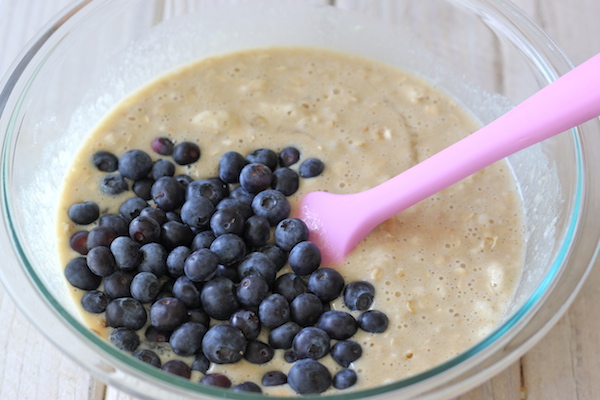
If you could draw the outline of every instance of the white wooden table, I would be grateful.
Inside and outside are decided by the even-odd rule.
[[[595,268],[570,310],[540,343],[498,376],[460,397],[461,400],[539,399],[543,400],[600,399],[600,316],[597,311],[600,300],[600,269]],[[50,399],[71,400],[132,400],[132,397],[98,381],[60,352],[31,325],[0,286],[0,400]],[[600,52],[600,0],[513,0],[516,4],[532,17],[565,51],[575,65]],[[4,74],[14,59],[38,30],[71,0],[0,0],[0,75]],[[11,267],[4,264],[1,268]]]

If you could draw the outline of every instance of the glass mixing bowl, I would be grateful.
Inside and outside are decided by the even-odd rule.
[[[238,49],[276,45],[302,45],[326,47],[361,54],[399,66],[425,78],[455,98],[485,124],[571,68],[569,61],[546,35],[509,2],[488,0],[236,1],[135,0],[89,0],[75,4],[40,33],[3,82],[0,100],[2,226],[0,236],[5,262],[0,272],[2,283],[25,314],[51,341],[99,378],[137,396],[156,399],[215,398],[251,399],[257,396],[239,394],[182,380],[146,365],[117,350],[86,327],[73,304],[56,257],[55,216],[61,182],[86,133],[124,96],[164,72],[202,57]],[[513,300],[500,325],[480,343],[431,370],[377,389],[329,396],[338,399],[446,398],[460,394],[493,376],[529,349],[562,315],[578,291],[596,257],[600,228],[593,218],[599,212],[598,155],[589,150],[600,148],[600,125],[596,119],[508,158],[523,197],[527,227],[525,270]]]

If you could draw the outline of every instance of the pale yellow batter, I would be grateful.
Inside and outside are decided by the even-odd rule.
[[[154,81],[118,105],[89,138],[74,161],[64,189],[59,216],[60,255],[63,265],[76,254],[68,246],[68,239],[78,228],[69,221],[65,210],[76,201],[96,200],[104,212],[116,212],[121,201],[134,195],[130,192],[113,198],[99,194],[98,183],[102,174],[91,163],[92,153],[102,149],[119,155],[137,147],[158,158],[149,147],[154,136],[165,135],[176,141],[189,140],[197,142],[203,152],[200,161],[189,168],[181,166],[179,173],[188,173],[195,179],[216,176],[219,156],[232,149],[244,154],[263,146],[277,151],[291,145],[298,147],[305,157],[319,157],[327,166],[321,177],[302,180],[299,192],[291,198],[293,206],[303,194],[317,189],[347,194],[373,187],[473,132],[477,126],[470,116],[449,98],[417,78],[388,66],[355,56],[314,49],[270,48],[206,59]],[[414,375],[451,358],[481,340],[499,322],[515,288],[522,267],[524,243],[520,199],[506,163],[497,163],[411,208],[377,227],[338,268],[347,281],[368,280],[376,287],[374,308],[385,312],[391,321],[385,334],[358,333],[352,338],[363,345],[363,355],[353,366],[359,377],[354,389],[374,387]],[[287,373],[291,365],[283,360],[283,351],[278,351],[274,360],[260,367],[243,361],[234,365],[215,366],[210,372],[223,371],[237,384],[248,379],[259,383],[264,372],[279,369]],[[102,318],[89,318],[91,328],[106,336]],[[273,394],[293,394],[288,385],[264,390]],[[340,369],[329,356],[322,360],[333,372]],[[334,308],[345,309],[339,299]]]

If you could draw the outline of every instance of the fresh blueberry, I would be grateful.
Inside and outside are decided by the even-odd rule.
[[[243,187],[240,186],[232,190],[230,194],[230,198],[237,200],[243,203],[248,205],[252,205],[252,202],[255,196],[255,194],[247,192]]]
[[[166,260],[168,255],[167,251],[160,243],[148,243],[140,247],[140,251],[142,255],[142,260],[138,267],[139,271],[150,272],[160,278],[166,274],[167,270]]]
[[[161,367],[162,363],[159,356],[153,351],[148,349],[137,350],[134,354],[133,352],[133,357],[157,368]]]
[[[137,150],[130,150],[124,153],[119,159],[118,168],[119,172],[126,178],[133,180],[144,178],[149,174],[153,165],[152,159],[145,151],[135,149]]]
[[[94,153],[92,157],[92,161],[94,165],[99,171],[106,172],[115,172],[118,168],[118,158],[112,153],[105,151],[99,151]]]
[[[308,228],[302,220],[295,218],[287,218],[278,223],[274,232],[275,242],[279,247],[288,252],[299,243],[308,240],[309,232]]]
[[[242,169],[247,163],[246,159],[240,154],[234,151],[229,151],[222,156],[219,162],[219,177],[223,182],[228,183],[237,183],[239,180],[239,175]]]
[[[242,170],[239,177],[241,187],[243,187],[247,192],[256,194],[270,187],[272,179],[272,172],[270,168],[263,164],[256,163],[252,163],[245,166]]]
[[[184,275],[184,267],[185,259],[190,255],[192,251],[188,247],[184,246],[179,246],[174,249],[168,254],[166,262],[167,268],[169,275],[175,278]]]
[[[200,149],[197,144],[187,141],[183,141],[174,146],[172,154],[173,159],[177,164],[182,165],[188,165],[197,161],[200,157],[201,153]]]
[[[232,388],[232,391],[237,392],[245,392],[258,393],[262,393],[262,390],[256,383],[248,381],[246,381],[237,385]]]
[[[316,158],[310,158],[301,163],[299,169],[299,173],[301,177],[306,178],[310,178],[315,177],[321,174],[325,168],[324,163],[320,160]]]
[[[294,194],[298,190],[299,186],[299,177],[298,173],[291,169],[286,167],[278,169],[273,173],[271,185],[272,188],[281,192],[286,196],[290,196]]]
[[[185,201],[181,209],[181,215],[182,221],[191,227],[200,229],[204,229],[208,228],[215,210],[214,206],[210,200],[204,197],[196,197]]]
[[[170,155],[173,153],[174,145],[172,141],[169,138],[162,136],[154,138],[151,144],[152,150],[158,154],[163,155]]]
[[[349,367],[351,363],[355,361],[361,357],[362,353],[362,349],[360,345],[356,342],[347,340],[339,341],[331,348],[330,353],[333,359],[341,366],[345,368]]]
[[[339,296],[344,287],[344,280],[340,273],[333,269],[329,268],[320,268],[311,274],[308,281],[308,290],[313,293],[324,302],[330,302]]]
[[[387,316],[383,313],[379,311],[375,310],[369,310],[364,312],[359,316],[358,321],[359,327],[363,330],[372,333],[381,333],[385,331],[388,326],[388,320]]]
[[[297,333],[302,329],[300,325],[292,321],[290,321],[270,331],[268,338],[269,345],[276,349],[291,349],[293,340]]]
[[[326,332],[330,338],[338,340],[344,340],[353,336],[356,332],[358,328],[358,323],[354,317],[347,312],[336,310],[329,310],[322,314],[319,319],[316,326]]]
[[[168,176],[169,177],[173,177],[175,173],[175,165],[171,162],[167,160],[160,159],[155,162],[150,173],[150,177],[156,181],[157,180],[162,177]]]
[[[244,358],[248,361],[253,364],[263,364],[273,359],[274,353],[274,349],[267,344],[263,342],[254,340],[256,341],[249,341],[246,346],[244,353]]]
[[[216,276],[224,277],[229,279],[236,284],[240,282],[240,278],[238,274],[237,269],[235,266],[227,266],[220,264],[219,264],[215,273],[215,277]]]
[[[152,194],[151,190],[155,182],[155,180],[149,177],[144,177],[133,182],[132,186],[132,190],[136,196],[141,198],[147,201],[152,199]]]
[[[299,276],[293,273],[286,273],[279,276],[276,280],[273,287],[273,292],[281,294],[291,303],[298,296],[308,291],[306,282]]]
[[[284,360],[288,363],[294,363],[299,360],[298,359],[293,351],[294,350],[289,350],[284,353]]]
[[[231,209],[235,211],[241,215],[245,220],[254,215],[254,213],[250,205],[239,200],[230,197],[226,197],[218,203],[215,207],[216,210]]]
[[[270,168],[268,169],[274,170],[277,168],[278,160],[278,155],[274,151],[264,148],[254,150],[246,156],[246,160],[250,163],[257,163],[265,165]]]
[[[279,294],[270,294],[259,306],[258,313],[261,323],[268,328],[273,329],[282,325],[290,320],[290,307],[286,298]]]
[[[207,179],[202,179],[191,182],[186,188],[185,195],[186,200],[189,200],[201,197],[207,198],[215,206],[229,194],[228,187],[224,182],[217,178],[211,178]]]
[[[88,234],[86,243],[88,250],[92,249],[99,246],[104,246],[108,247],[117,236],[117,234],[111,229],[105,226],[97,226],[90,230]]]
[[[274,262],[276,266],[278,271],[282,269],[286,265],[288,257],[288,253],[275,244],[269,243],[258,250],[265,254]]]
[[[192,370],[198,371],[204,374],[206,374],[206,373],[210,367],[210,361],[202,352],[198,352],[200,353],[197,353],[192,364]]]
[[[288,380],[287,376],[283,372],[279,371],[269,371],[263,375],[262,382],[261,380],[262,385],[267,387],[278,386],[286,384]]]
[[[227,320],[239,307],[239,303],[236,296],[236,290],[235,285],[230,279],[223,277],[215,277],[203,285],[201,292],[201,297],[202,307],[209,316],[218,320]]]
[[[246,246],[242,238],[233,234],[225,234],[216,238],[210,245],[210,250],[217,254],[220,263],[226,266],[230,266],[242,260],[246,253]]]
[[[351,310],[358,310],[362,311],[367,310],[372,306],[374,300],[375,290],[372,284],[365,281],[356,281],[350,283],[345,287],[343,297],[345,305]]]
[[[135,270],[140,264],[142,260],[142,254],[140,250],[140,246],[132,239],[126,236],[120,236],[115,238],[110,245],[110,249],[115,259],[117,267],[120,269],[130,271]]]
[[[191,250],[195,251],[199,249],[205,248],[209,249],[211,244],[216,238],[213,232],[209,230],[196,234],[191,245]]]
[[[82,231],[78,231],[73,234],[69,240],[69,244],[72,249],[82,255],[87,255],[89,251],[87,246],[87,242],[89,231],[84,230]]]
[[[129,236],[137,243],[141,245],[152,242],[156,242],[160,239],[161,227],[158,222],[151,218],[142,216],[138,216],[133,219],[130,223],[129,228]]]
[[[247,342],[242,331],[228,324],[219,324],[210,328],[203,337],[202,344],[202,350],[206,357],[212,362],[219,364],[226,364],[238,362],[243,358],[243,353],[246,347]]]
[[[259,252],[252,252],[243,259],[238,266],[238,276],[242,279],[250,275],[261,275],[266,281],[269,286],[270,286],[274,283],[277,272],[276,266],[266,254]]]
[[[294,164],[299,161],[300,157],[300,153],[298,149],[294,147],[287,147],[282,150],[279,154],[279,165],[282,167],[288,167]]]
[[[175,210],[181,206],[185,199],[185,188],[174,177],[164,176],[154,182],[151,188],[151,197],[159,208],[165,211],[171,211]]]
[[[110,326],[115,328],[122,327],[128,328],[133,330],[137,330],[143,327],[147,320],[147,313],[143,305],[136,299],[129,297],[125,297],[112,300],[106,307],[105,315],[106,323]]]
[[[150,218],[154,220],[160,225],[164,224],[164,223],[168,222],[168,219],[165,211],[159,208],[151,207],[147,207],[140,211],[140,217],[146,217]]]
[[[237,291],[236,292],[238,300],[243,307],[256,307],[265,299],[269,291],[269,285],[264,277],[261,275],[256,274],[247,276],[242,279],[237,287]]]
[[[110,300],[108,296],[104,293],[100,291],[96,290],[92,290],[87,292],[82,296],[81,301],[82,308],[86,311],[92,313],[96,314],[104,312]]]
[[[169,341],[172,331],[167,331],[158,329],[150,324],[145,331],[145,336],[146,340],[152,343],[166,343]]]
[[[160,289],[160,284],[158,278],[153,274],[149,272],[140,272],[134,276],[132,281],[130,287],[131,296],[137,300],[143,303],[149,303],[153,301],[159,293]]]
[[[270,238],[271,232],[271,228],[268,220],[264,217],[256,215],[251,215],[245,222],[243,236],[246,243],[249,248],[259,248],[265,246]]]
[[[295,273],[302,276],[311,274],[318,269],[321,264],[321,253],[319,248],[312,241],[304,241],[295,245],[291,250],[289,254],[288,261],[290,266]]]
[[[165,214],[166,216],[168,221],[175,221],[180,223],[184,223],[183,222],[180,216],[180,213],[175,211],[169,211],[165,212]]]
[[[193,282],[185,276],[181,276],[176,279],[172,290],[173,296],[177,298],[183,302],[188,309],[192,309],[197,308],[201,306],[200,297],[200,292]]]
[[[259,335],[261,331],[261,326],[260,320],[256,312],[249,310],[241,309],[234,312],[231,316],[229,320],[229,324],[241,330],[247,340],[255,340]]]
[[[110,195],[117,195],[126,191],[129,189],[129,185],[123,176],[119,174],[109,174],[102,177],[100,183],[100,190],[104,193]]]
[[[177,359],[172,360],[168,361],[163,365],[162,365],[161,369],[166,372],[183,378],[190,379],[191,375],[191,369],[188,364],[182,361]]]
[[[356,384],[357,380],[357,376],[355,371],[350,369],[342,369],[334,375],[333,380],[333,386],[337,389],[343,390],[348,388]]]
[[[311,293],[303,293],[296,296],[290,304],[291,319],[295,322],[304,327],[314,325],[320,318],[324,311],[322,302],[318,297]]]
[[[231,388],[232,384],[231,380],[225,375],[221,373],[211,373],[205,375],[200,379],[199,383],[212,386],[219,387],[227,389]]]
[[[104,290],[107,296],[108,296],[112,299],[127,297],[131,297],[131,293],[130,289],[131,283],[135,274],[132,272],[122,270],[118,270],[113,273],[104,279]]]
[[[317,360],[323,357],[329,353],[330,347],[330,338],[326,332],[316,327],[305,327],[297,333],[293,340],[292,349],[298,358],[299,359],[309,358]]]
[[[129,223],[135,218],[140,215],[141,211],[145,208],[148,207],[148,203],[143,199],[139,197],[134,197],[124,201],[121,205],[119,209],[119,214],[124,217],[127,222]]]
[[[109,339],[113,345],[122,350],[129,352],[134,352],[138,347],[140,343],[140,339],[138,335],[134,330],[128,328],[120,327],[113,330],[110,335]]]
[[[90,224],[98,219],[100,213],[98,205],[94,202],[88,201],[84,201],[86,202],[77,203],[70,206],[67,213],[69,217],[75,224],[84,225]]]
[[[288,374],[288,382],[291,388],[299,394],[317,394],[326,391],[331,385],[332,381],[331,374],[325,366],[315,360],[309,359],[303,359],[305,360],[300,360],[293,365]]]
[[[180,356],[191,356],[197,353],[201,349],[202,343],[202,339],[207,331],[207,328],[202,324],[194,322],[186,322],[174,330],[174,331],[170,337],[169,342],[174,353]]]
[[[76,257],[67,263],[64,272],[67,281],[74,287],[84,290],[92,290],[97,289],[101,282],[102,278],[94,274],[88,267],[85,257]]]
[[[204,248],[192,252],[187,258],[184,263],[184,273],[192,282],[202,282],[210,280],[215,274],[219,260],[217,255],[209,249]]]
[[[170,221],[162,225],[161,238],[161,243],[168,249],[173,249],[179,246],[189,246],[193,240],[195,235],[188,225],[186,224],[175,221]]]
[[[196,308],[194,309],[188,310],[188,318],[190,322],[195,322],[200,323],[205,326],[208,327],[210,323],[210,318],[206,313],[205,311],[200,308]]]
[[[87,259],[87,264],[90,270],[96,275],[101,277],[105,277],[109,275],[114,272],[117,266],[115,259],[112,253],[108,247],[104,246],[98,246],[91,249],[88,254]]]
[[[210,228],[217,237],[221,235],[230,233],[240,236],[243,234],[244,230],[245,219],[237,210],[230,208],[226,208],[215,211],[210,220]]]
[[[99,226],[111,229],[115,234],[117,236],[123,236],[128,235],[128,222],[122,215],[118,214],[106,214],[101,216],[99,220]]]
[[[186,174],[182,174],[175,176],[175,178],[186,190],[187,188],[187,187],[194,179],[190,176]]]
[[[188,318],[186,305],[180,300],[173,297],[167,297],[157,301],[151,306],[149,314],[150,314],[150,321],[151,325],[160,330],[165,331],[172,331],[184,323]]]
[[[271,226],[275,226],[282,220],[288,217],[291,211],[291,207],[286,197],[279,191],[271,189],[267,189],[257,194],[252,201],[252,207],[255,214],[267,218]]]

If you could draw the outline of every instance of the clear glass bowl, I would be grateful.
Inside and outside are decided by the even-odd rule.
[[[1,238],[5,267],[0,270],[2,282],[20,308],[51,341],[99,378],[137,396],[156,399],[225,398],[251,399],[256,397],[195,384],[164,373],[126,356],[89,330],[81,321],[68,293],[56,255],[55,212],[62,179],[84,136],[122,97],[166,71],[208,55],[246,48],[281,44],[319,46],[357,53],[398,65],[428,79],[465,105],[484,124],[570,69],[570,63],[549,38],[513,5],[504,1],[448,0],[280,1],[88,0],[74,5],[39,34],[2,83],[0,97],[0,131],[3,136],[1,168],[2,222]],[[501,324],[487,337],[464,353],[431,370],[384,387],[330,396],[339,399],[374,398],[380,399],[447,398],[464,392],[502,370],[540,339],[566,310],[588,273],[597,254],[600,225],[593,221],[599,210],[599,157],[590,150],[600,148],[600,124],[595,120],[508,158],[525,203],[528,233],[525,271],[510,307]]]

